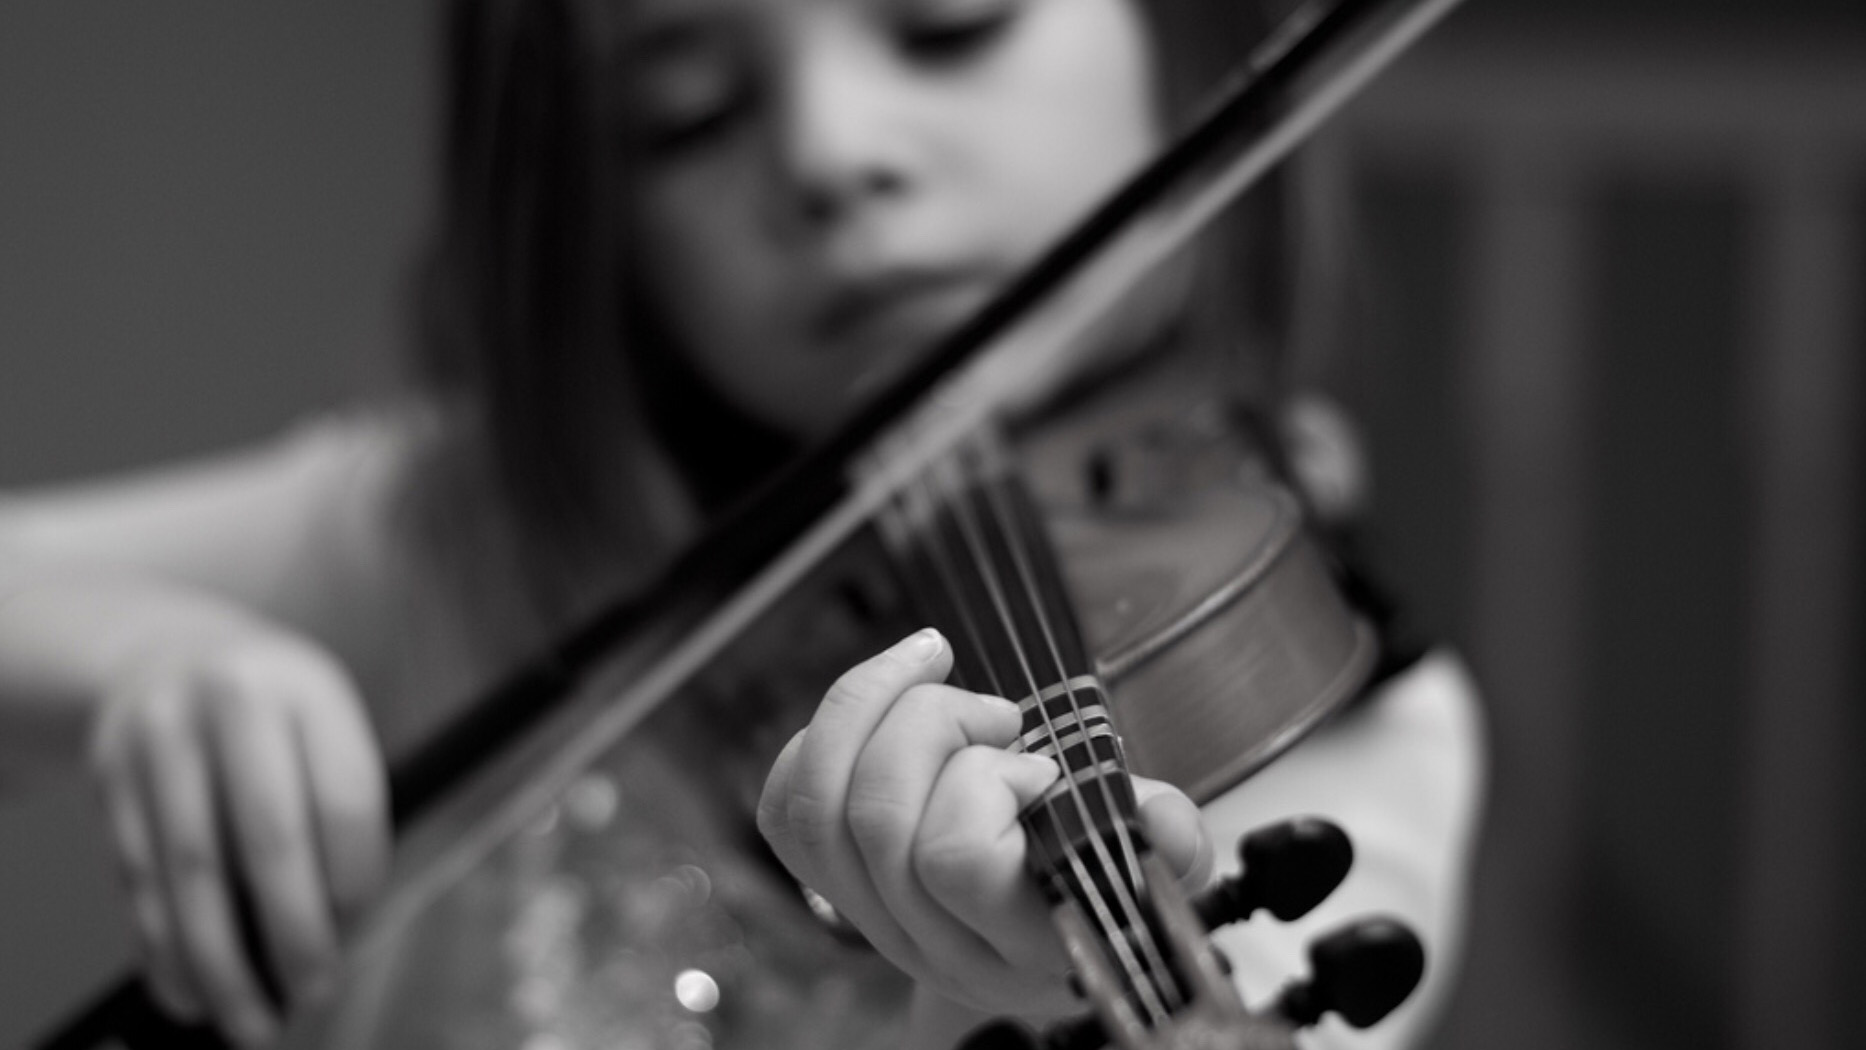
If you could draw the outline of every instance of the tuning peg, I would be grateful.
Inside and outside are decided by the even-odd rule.
[[[1383,917],[1359,921],[1314,943],[1309,950],[1310,980],[1289,985],[1283,991],[1274,1010],[1299,1028],[1313,1024],[1326,1012],[1334,1011],[1355,1028],[1366,1028],[1380,1021],[1408,997],[1424,973],[1425,959],[1423,946],[1412,931],[1397,921]]]
[[[1192,903],[1198,917],[1209,929],[1246,919],[1256,910],[1266,909],[1282,922],[1299,918],[1325,899],[1342,881],[1353,864],[1353,846],[1345,833],[1336,825],[1318,818],[1298,818],[1263,828],[1244,837],[1238,845],[1243,872],[1222,881],[1196,897]]]

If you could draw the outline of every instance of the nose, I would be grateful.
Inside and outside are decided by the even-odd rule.
[[[852,40],[819,40],[793,58],[785,81],[774,149],[786,192],[783,207],[790,217],[811,226],[831,225],[909,192],[913,179],[915,140],[907,112],[905,87],[888,67],[886,57]]]

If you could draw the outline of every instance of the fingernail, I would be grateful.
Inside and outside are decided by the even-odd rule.
[[[1018,704],[1005,698],[990,694],[977,693],[973,694],[979,700],[987,705],[1011,711],[1018,711]]]
[[[943,639],[939,632],[932,628],[923,628],[899,642],[892,648],[891,653],[902,660],[914,662],[926,662],[939,654],[943,647]]]
[[[1049,757],[1029,752],[1020,752],[1017,756],[1018,760],[1028,767],[1034,773],[1039,773],[1043,778],[1048,779],[1060,776],[1060,766],[1056,761]]]

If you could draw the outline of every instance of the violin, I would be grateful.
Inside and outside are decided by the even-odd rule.
[[[1332,580],[1326,558],[1304,528],[1299,502],[1269,474],[1249,429],[1223,400],[1201,400],[1183,375],[1134,383],[1030,430],[1021,442],[982,430],[897,496],[878,523],[888,549],[926,618],[953,638],[956,680],[981,692],[1021,699],[1022,733],[1012,746],[1056,760],[1063,776],[1022,814],[1033,875],[1043,886],[1074,972],[1095,1011],[1051,1034],[1047,1046],[1290,1048],[1292,1022],[1311,1023],[1323,1009],[1342,1009],[1360,1027],[1374,1022],[1406,997],[1423,972],[1423,951],[1412,933],[1383,919],[1348,928],[1317,948],[1321,991],[1285,992],[1285,1002],[1264,1016],[1247,1012],[1204,935],[1263,906],[1287,921],[1319,903],[1346,873],[1353,852],[1344,834],[1319,820],[1261,831],[1244,843],[1245,876],[1188,901],[1146,842],[1130,778],[1135,772],[1169,781],[1204,803],[1239,782],[1355,694],[1370,675],[1377,642]],[[1011,1025],[975,1034],[967,1049],[1036,1044]]]
[[[1134,288],[1457,3],[1453,0],[1309,0],[1248,59],[1213,106],[1173,145],[994,299],[829,437],[737,505],[647,586],[600,610],[477,702],[426,746],[391,770],[391,813],[400,837],[391,891],[351,944],[363,970],[477,864],[515,841],[593,765],[691,684],[747,631],[856,537],[879,535],[914,592],[933,595],[967,681],[1024,703],[1027,748],[1056,757],[1066,774],[1025,819],[1035,865],[1092,1016],[1050,1034],[1050,1046],[1118,1045],[1125,1050],[1290,1047],[1290,1031],[1328,1009],[1372,1022],[1409,991],[1423,964],[1415,939],[1382,925],[1355,929],[1315,949],[1315,978],[1260,1015],[1245,1011],[1204,934],[1210,924],[1266,906],[1279,915],[1298,906],[1264,889],[1265,848],[1248,843],[1245,879],[1188,902],[1146,847],[1127,780],[1129,765],[1207,799],[1274,757],[1356,692],[1372,659],[1371,639],[1330,583],[1324,559],[1305,535],[1295,499],[1267,484],[1201,489],[1195,515],[1144,508],[1107,468],[1171,429],[1143,423],[1138,443],[1101,440],[1080,460],[1103,515],[1043,514],[1023,478],[1072,472],[1024,471],[1004,426],[1035,390],[1050,388]],[[215,1033],[164,1018],[138,980],[126,979],[40,1043],[46,1047],[223,1045]],[[1225,552],[1204,584],[1159,589],[1149,555],[1213,541]],[[1341,868],[1335,837],[1307,826],[1270,835],[1301,844],[1295,867]],[[1258,672],[1248,691],[1225,673],[1219,691],[1188,689],[1172,653],[1206,666]],[[1221,461],[1222,435],[1172,469],[1194,475]],[[1063,441],[1033,441],[1028,456],[1083,456]],[[1123,552],[1124,572],[1089,571],[1109,551]],[[981,643],[990,619],[1009,630]]]

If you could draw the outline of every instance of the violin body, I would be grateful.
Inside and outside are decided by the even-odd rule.
[[[1172,783],[1203,804],[1266,764],[1354,694],[1365,681],[1377,654],[1374,634],[1346,603],[1313,536],[1305,528],[1299,500],[1276,480],[1234,405],[1195,393],[1209,386],[1182,372],[1129,384],[1048,424],[1022,444],[1026,476],[1039,502],[1098,671],[1109,685],[1132,772]]]
[[[1198,368],[1171,361],[1151,374],[1127,374],[1044,418],[1017,454],[987,431],[969,440],[903,490],[880,518],[886,541],[928,619],[952,638],[959,684],[1016,700],[1024,721],[1013,747],[1053,759],[1062,775],[1021,813],[1032,876],[1043,889],[1079,986],[1095,1012],[1068,1024],[1051,1046],[1117,1045],[1124,1050],[1272,1050],[1293,1045],[1288,1022],[1247,1012],[1205,934],[1216,911],[1196,912],[1147,840],[1130,777],[1138,771],[1169,781],[1200,802],[1217,796],[1305,733],[1363,685],[1374,660],[1372,634],[1351,611],[1303,529],[1296,500],[1272,484],[1241,407],[1203,397]]]
[[[534,828],[513,837],[397,934],[398,949],[363,961],[334,1010],[299,1028],[296,1045],[322,1045],[339,1033],[372,1032],[359,1046],[522,1045],[543,1032],[576,1044],[715,1047],[902,1046],[911,985],[855,937],[812,913],[804,895],[766,852],[752,821],[765,774],[780,747],[809,717],[834,676],[925,621],[882,532],[864,529],[808,576],[707,668],[580,777]],[[1329,583],[1325,564],[1302,530],[1296,500],[1273,485],[1257,451],[1220,404],[1187,413],[1184,384],[1147,375],[1023,427],[1010,444],[1054,546],[1093,661],[1114,696],[1113,717],[1136,772],[1172,781],[1203,801],[1275,755],[1351,694],[1372,661],[1371,638]],[[1286,1046],[1287,1031],[1238,1013],[1218,1020],[1262,1028],[1245,1047]],[[1192,925],[1182,901],[1170,922]]]

